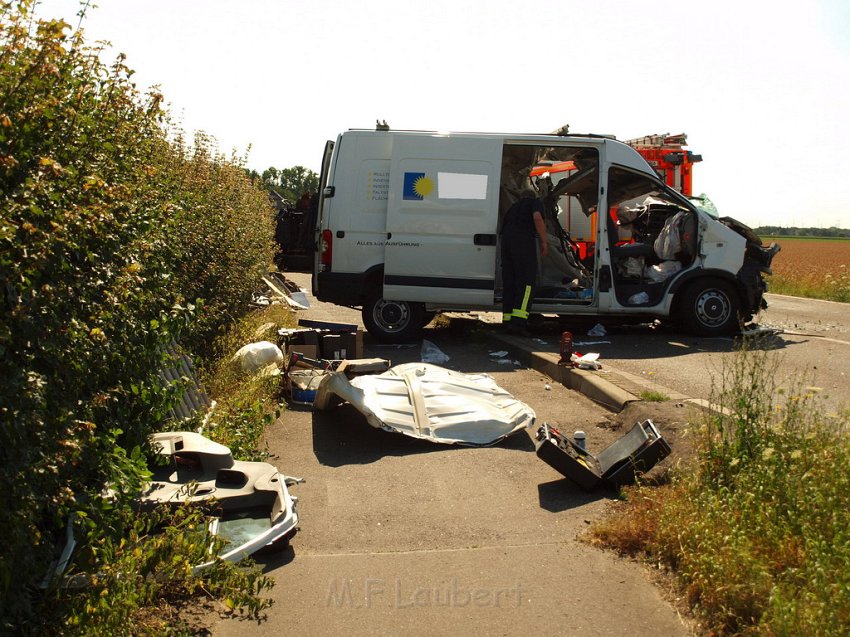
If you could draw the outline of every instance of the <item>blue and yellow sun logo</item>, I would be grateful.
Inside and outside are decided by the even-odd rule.
[[[435,186],[434,181],[423,173],[415,172],[404,172],[403,200],[422,200],[433,192]]]

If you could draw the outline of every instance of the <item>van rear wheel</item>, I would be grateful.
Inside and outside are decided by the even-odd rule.
[[[418,340],[423,326],[425,312],[423,303],[390,300],[380,297],[371,297],[363,307],[362,314],[363,322],[370,334],[380,342],[391,343],[405,343]]]
[[[719,279],[706,279],[691,284],[684,292],[679,308],[679,317],[688,331],[700,336],[714,336],[727,335],[737,332],[739,325],[740,301],[737,292],[731,284]]]

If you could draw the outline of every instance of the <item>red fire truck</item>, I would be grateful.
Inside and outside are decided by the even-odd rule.
[[[687,142],[685,133],[674,135],[650,135],[626,141],[627,145],[634,147],[665,181],[665,183],[687,196],[692,196],[692,165],[703,160],[701,155],[696,155],[691,151],[684,148]]]

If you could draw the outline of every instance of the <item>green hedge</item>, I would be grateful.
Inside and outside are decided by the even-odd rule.
[[[162,344],[175,340],[200,348],[244,310],[260,275],[273,257],[273,216],[264,192],[253,186],[239,162],[220,157],[203,136],[188,150],[168,127],[159,94],[139,95],[121,56],[109,65],[62,21],[32,22],[30,0],[0,3],[0,380],[0,578],[0,632],[26,616],[30,604],[27,588],[39,581],[52,557],[65,513],[93,507],[104,481],[117,480],[131,491],[143,474],[144,457],[131,451],[165,420],[175,391],[163,386],[158,374]]]

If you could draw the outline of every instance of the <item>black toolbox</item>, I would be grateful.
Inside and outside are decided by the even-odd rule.
[[[634,483],[637,476],[645,473],[670,454],[671,448],[650,419],[637,423],[622,437],[604,449],[598,456],[594,456],[556,429],[545,423],[538,430],[536,436],[536,454],[542,460],[584,489],[589,491],[603,482],[616,487]]]

